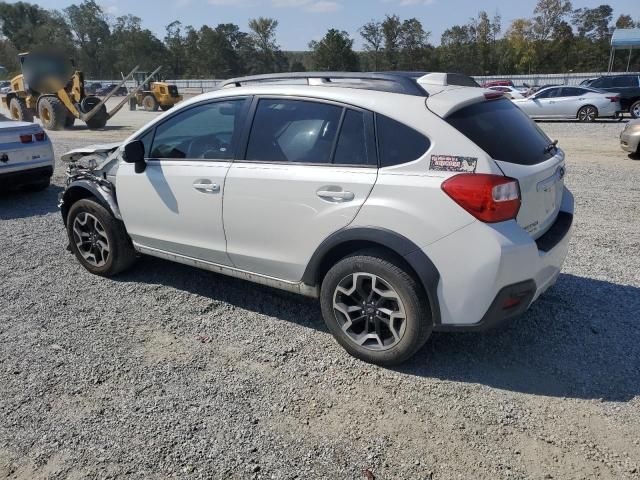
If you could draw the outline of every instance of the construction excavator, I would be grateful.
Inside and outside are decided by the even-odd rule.
[[[22,72],[10,81],[11,90],[1,97],[2,104],[10,113],[12,119],[32,122],[35,117],[39,118],[44,128],[48,130],[60,130],[74,126],[76,118],[85,122],[90,129],[102,129],[112,117],[138,93],[141,87],[132,89],[111,111],[107,111],[105,103],[122,86],[137,73],[140,67],[135,67],[110,93],[101,99],[88,93],[85,88],[83,72],[76,70],[74,63],[61,54],[45,53],[24,53],[19,55]]]

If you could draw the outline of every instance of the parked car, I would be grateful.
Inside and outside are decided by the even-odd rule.
[[[562,86],[564,87],[552,87],[541,90],[533,95],[526,98],[513,100],[515,104],[532,118],[576,118],[582,122],[592,122],[598,118],[609,117],[616,118],[621,110],[619,97],[615,94],[601,91],[591,88]]]
[[[119,85],[117,84],[107,84],[97,90],[95,94],[99,96],[106,96]],[[116,91],[115,96],[124,96],[128,95],[128,89],[124,86],[120,86]]]
[[[8,93],[11,89],[11,86],[9,81],[4,81],[0,82],[0,94],[4,94]]]
[[[633,120],[628,122],[626,126],[622,132],[621,131],[620,140],[621,148],[625,151],[634,154],[640,154],[640,120]]]
[[[404,75],[324,72],[320,74],[277,74],[228,80],[217,90],[188,100],[150,122],[121,144],[69,151],[62,159],[70,162],[68,183],[59,203],[72,252],[89,272],[110,277],[130,267],[139,253],[154,256],[318,298],[325,322],[339,343],[355,357],[379,364],[394,364],[408,359],[423,345],[433,330],[452,331],[482,330],[501,323],[521,313],[556,281],[568,251],[574,199],[564,185],[565,155],[512,101],[477,87],[465,87],[469,79],[437,72],[415,79]]]
[[[53,173],[54,161],[54,154],[51,141],[40,125],[27,122],[14,121],[0,115],[0,192],[21,188],[25,188],[33,190],[41,190],[48,187]]]
[[[488,88],[496,86],[504,86],[513,87],[514,85],[512,81],[510,80],[491,80],[493,81],[488,81],[483,84],[482,85],[483,88]]]
[[[514,99],[519,99],[524,98],[523,92],[514,87],[502,86],[494,86],[488,88],[491,90],[502,92],[509,98]]]
[[[102,88],[102,84],[99,82],[90,82],[85,85],[85,91],[86,93],[91,95],[95,95],[98,90]]]
[[[613,76],[602,76],[592,81],[589,86],[601,90],[611,92],[615,92],[620,98],[621,107],[622,111],[630,113],[633,118],[640,118],[640,76],[636,75],[615,75]]]

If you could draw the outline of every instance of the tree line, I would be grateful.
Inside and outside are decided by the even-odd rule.
[[[379,71],[388,70],[449,71],[477,75],[496,75],[603,71],[607,69],[611,36],[614,28],[640,27],[640,19],[635,21],[630,15],[622,14],[613,22],[613,7],[604,4],[594,8],[573,8],[569,0],[539,0],[530,18],[516,18],[504,29],[499,13],[491,16],[483,10],[465,24],[451,26],[442,35],[438,46],[433,45],[430,33],[419,18],[402,19],[397,14],[366,22],[357,32],[363,46],[362,52],[354,49],[355,39],[346,31],[330,29],[322,39],[309,42],[307,51],[293,52],[283,51],[277,40],[278,21],[271,18],[250,19],[245,30],[233,23],[195,27],[175,21],[167,25],[163,39],[143,27],[141,18],[131,15],[111,17],[93,0],[83,0],[62,10],[48,10],[29,2],[0,3],[0,62],[10,75],[19,71],[18,52],[54,48],[69,53],[88,78],[117,78],[137,64],[147,71],[163,64],[163,76],[170,78],[227,78],[249,74],[310,70]],[[617,56],[615,70],[625,70],[629,59],[626,53]],[[630,70],[640,71],[640,50],[631,55]]]

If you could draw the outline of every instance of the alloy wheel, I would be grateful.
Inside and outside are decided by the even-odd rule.
[[[73,237],[79,252],[87,262],[96,267],[101,267],[105,265],[108,260],[110,253],[110,246],[108,237],[104,228],[97,218],[92,214],[85,212],[81,212],[75,218],[73,224]]]
[[[594,121],[597,115],[596,111],[594,107],[586,107],[579,112],[579,118],[581,121],[585,121],[589,122]]]
[[[631,113],[634,118],[640,118],[640,103],[637,103],[633,108]]]
[[[340,326],[349,339],[357,345],[367,349],[377,351],[386,350],[396,345],[402,338],[405,332],[407,320],[404,305],[400,296],[388,282],[375,274],[362,272],[356,272],[345,277],[338,284],[334,292],[333,301],[334,312]]]

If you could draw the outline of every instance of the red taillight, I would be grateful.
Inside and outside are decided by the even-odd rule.
[[[460,174],[447,179],[442,185],[443,191],[468,212],[481,221],[489,223],[493,223],[516,219],[521,203],[519,184],[517,180],[507,177],[488,174]]]
[[[20,139],[21,143],[31,143],[33,140],[33,136],[30,134],[22,134],[24,135],[20,135]]]
[[[42,141],[46,140],[46,133],[43,131],[41,131],[36,133],[34,135],[36,141]]]
[[[494,100],[499,99],[504,97],[504,93],[502,92],[485,92],[484,95],[485,99],[488,100]]]
[[[612,102],[614,102],[614,103],[619,101],[620,99],[620,97],[618,96],[615,96],[611,97],[605,97],[608,99]]]

